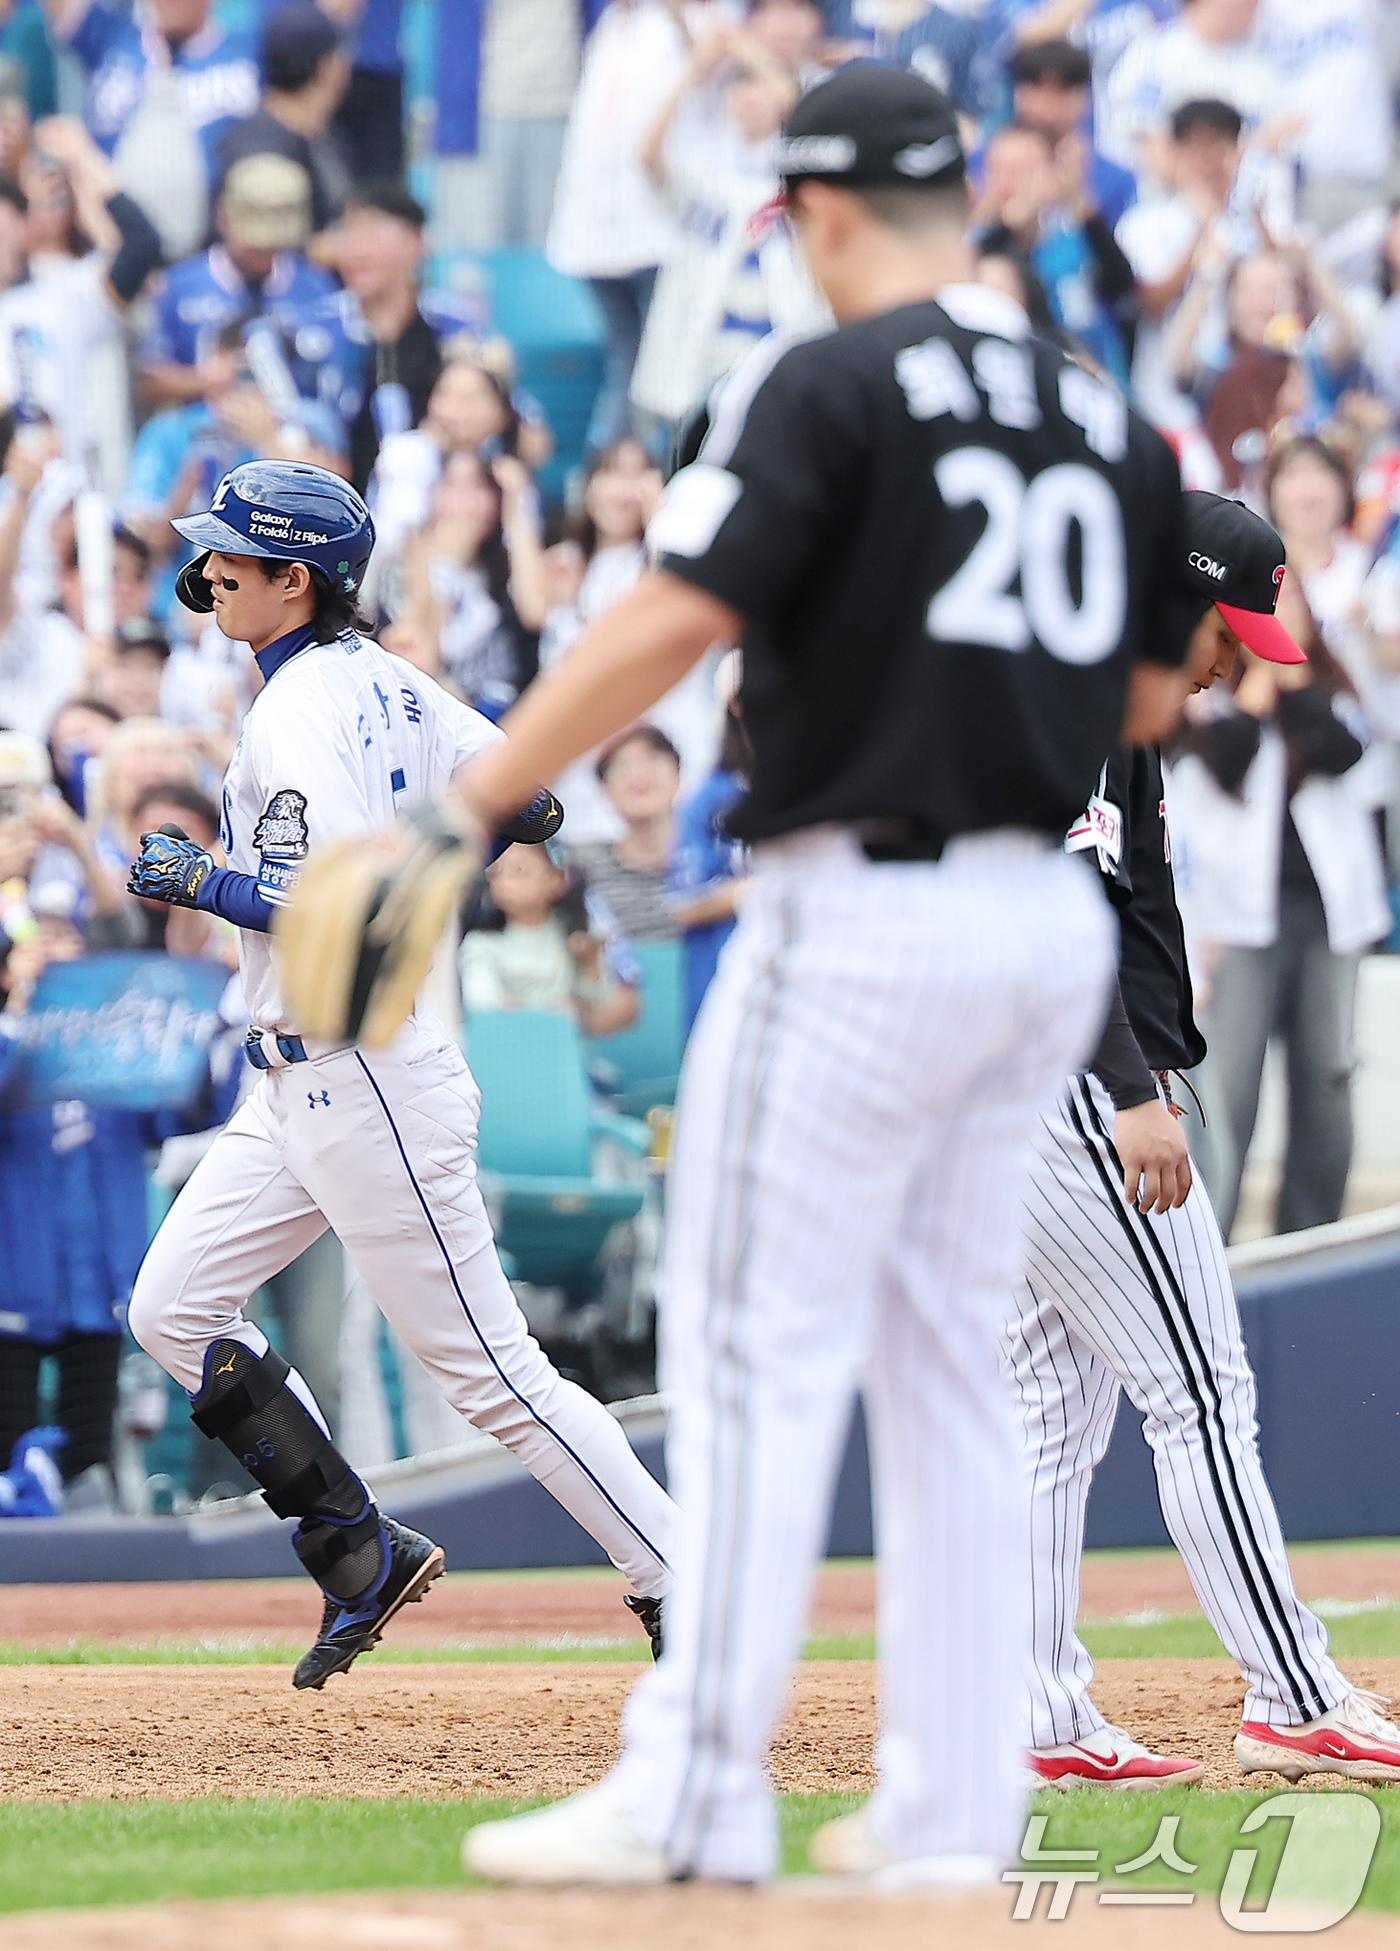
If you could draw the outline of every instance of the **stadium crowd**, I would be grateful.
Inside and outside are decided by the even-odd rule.
[[[10,1080],[46,967],[114,951],[236,962],[226,923],[137,901],[123,885],[141,832],[171,820],[217,851],[221,777],[259,679],[249,651],[179,605],[177,517],[205,508],[228,467],[260,457],[314,459],[366,493],[379,531],[365,596],[385,644],[495,717],[638,577],[673,446],[718,379],[770,331],[820,329],[824,317],[778,206],[772,142],[799,92],[835,64],[864,55],[911,67],[948,91],[964,124],[979,275],[1124,388],[1175,444],[1186,484],[1235,494],[1276,523],[1288,547],[1285,611],[1311,662],[1289,671],[1246,657],[1236,687],[1189,717],[1171,759],[1174,852],[1211,1056],[1199,1081],[1217,1115],[1205,1163],[1224,1226],[1233,1223],[1270,1038],[1287,1047],[1289,1136],[1276,1225],[1298,1229],[1340,1214],[1350,1166],[1353,1020],[1360,958],[1391,938],[1400,844],[1400,209],[1394,163],[1400,5],[1378,0],[437,0],[436,124],[406,113],[399,0],[7,0],[0,25],[0,1037],[0,1280],[0,1462],[46,1408],[69,1441],[22,1491],[36,1509],[108,1464],[126,1295],[145,1241],[144,1175],[159,1144],[158,1186],[175,1188],[241,1087],[235,978],[198,1102],[153,1113],[19,1100]],[[723,823],[745,782],[736,658],[721,644],[648,720],[559,780],[566,845],[505,853],[473,906],[458,963],[437,986],[449,1015],[537,1011],[569,1017],[605,1091],[609,1048],[672,997],[675,1043],[658,1102],[744,892],[745,860]],[[570,433],[492,316],[492,275],[526,263],[541,271],[531,339],[545,344],[567,280],[588,286],[595,323],[589,408]],[[267,1309],[334,1414],[341,1346],[380,1346],[324,1251],[289,1272]],[[449,1439],[400,1349],[403,1430],[381,1403],[358,1408],[359,1461]]]

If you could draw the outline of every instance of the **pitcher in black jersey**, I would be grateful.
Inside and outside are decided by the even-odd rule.
[[[1400,1732],[1334,1665],[1323,1622],[1299,1600],[1256,1442],[1256,1394],[1219,1226],[1173,1114],[1168,1072],[1195,1066],[1203,1056],[1175,895],[1160,754],[1151,747],[1116,753],[1067,844],[1097,862],[1122,926],[1119,984],[1099,1051],[1042,1121],[1031,1183],[1025,1288],[1008,1342],[1034,1463],[1032,1527],[1034,1654],[1029,1702],[1030,1771],[1036,1786],[1166,1788],[1201,1780],[1200,1761],[1156,1753],[1107,1721],[1089,1694],[1094,1662],[1075,1631],[1086,1503],[1092,1474],[1107,1449],[1122,1391],[1144,1415],[1165,1520],[1205,1611],[1242,1670],[1248,1690],[1234,1751],[1243,1770],[1273,1769],[1293,1778],[1326,1770],[1370,1782],[1400,1780]],[[1198,492],[1187,496],[1186,585],[1206,609],[1191,642],[1186,671],[1197,689],[1230,674],[1241,644],[1275,663],[1306,661],[1274,614],[1284,569],[1284,546],[1269,525],[1238,504]]]
[[[813,1850],[821,1866],[902,1883],[994,1883],[1021,1840],[1024,1785],[1021,1683],[1028,1648],[1027,1491],[999,1347],[1019,1272],[1019,1222],[1037,1113],[1091,1048],[1107,1008],[1114,931],[1094,874],[1060,845],[1121,735],[1162,735],[1186,691],[1180,668],[1198,608],[1182,603],[1183,505],[1172,453],[1109,386],[1033,335],[1019,307],[970,279],[964,161],[950,104],[917,77],[858,62],[812,88],[792,113],[779,149],[791,220],[838,323],[825,337],[763,343],[718,391],[700,455],[674,479],[650,535],[661,565],[528,694],[507,722],[509,741],[459,783],[476,819],[501,810],[648,707],[716,640],[742,641],[752,784],[729,824],[752,847],[752,887],[687,1051],[669,1193],[661,1369],[672,1412],[668,1464],[685,1540],[662,1662],[630,1699],[622,1761],[602,1785],[556,1808],[472,1831],[465,1860],[482,1874],[532,1882],[654,1882],[676,1874],[761,1882],[777,1869],[777,1824],[765,1763],[802,1635],[854,1393],[863,1385],[873,1451],[884,1668],[880,1784],[866,1811],[824,1830]]]

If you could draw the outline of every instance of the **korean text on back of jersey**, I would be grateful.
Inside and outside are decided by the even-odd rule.
[[[751,794],[730,824],[747,841],[829,822],[897,818],[938,837],[1014,824],[1061,836],[1083,808],[1121,727],[1128,667],[1138,658],[1179,666],[1193,621],[1176,586],[1184,553],[1180,485],[1172,450],[1109,386],[1032,334],[1021,309],[984,287],[962,286],[784,350],[757,384],[740,368],[695,465],[674,478],[656,532],[665,568],[714,594],[745,616],[745,720],[756,753]]]

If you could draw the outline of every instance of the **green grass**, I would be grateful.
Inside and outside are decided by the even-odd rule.
[[[169,1666],[292,1665],[305,1649],[298,1643],[253,1639],[231,1638],[193,1641],[169,1639],[128,1645],[79,1640],[39,1647],[16,1641],[0,1641],[0,1667],[43,1665],[111,1666],[154,1665]],[[444,1663],[561,1663],[592,1662],[645,1663],[651,1655],[645,1639],[599,1640],[559,1638],[494,1645],[449,1644],[433,1647],[397,1647],[389,1640],[372,1655],[376,1663],[405,1664]],[[804,1657],[816,1660],[873,1659],[875,1650],[873,1635],[834,1635],[810,1639]]]
[[[182,1802],[79,1801],[63,1805],[0,1802],[0,1912],[53,1907],[147,1902],[175,1896],[209,1898],[373,1888],[455,1886],[464,1882],[459,1845],[468,1826],[535,1806],[524,1800],[323,1799],[266,1797],[240,1800],[205,1798]],[[804,1868],[807,1839],[819,1824],[855,1806],[860,1797],[792,1795],[782,1800],[785,1869]]]
[[[209,1798],[180,1802],[132,1803],[81,1801],[63,1805],[0,1803],[0,1911],[155,1900],[171,1896],[214,1897],[398,1886],[435,1886],[461,1881],[460,1842],[469,1817],[480,1820],[515,1812],[529,1803],[500,1801],[350,1800],[267,1797],[239,1801]]]
[[[79,1639],[39,1648],[19,1641],[0,1641],[0,1665],[288,1665],[305,1649],[298,1643],[231,1637],[200,1640],[163,1639],[140,1644],[114,1645]],[[645,1663],[649,1653],[645,1640],[560,1638],[495,1645],[449,1644],[425,1647],[396,1647],[391,1638],[372,1655],[377,1664],[588,1662]],[[1121,1620],[1084,1622],[1081,1633],[1095,1658],[1225,1658],[1225,1652],[1208,1621],[1199,1612]],[[1333,1652],[1343,1658],[1400,1657],[1400,1604],[1354,1606],[1322,1603],[1319,1608],[1329,1628]],[[809,1660],[866,1660],[875,1657],[874,1635],[818,1635],[808,1639],[803,1656]]]
[[[182,1802],[79,1801],[63,1805],[0,1802],[0,1912],[87,1905],[383,1888],[458,1886],[466,1880],[460,1865],[460,1840],[468,1826],[534,1806],[525,1800],[324,1799],[267,1797],[241,1800],[206,1798]],[[1217,1892],[1234,1847],[1258,1849],[1252,1891],[1268,1891],[1286,1840],[1288,1824],[1274,1821],[1242,1840],[1239,1825],[1265,1794],[1184,1790],[1139,1798],[1089,1790],[1038,1798],[1037,1809],[1047,1817],[1041,1850],[1094,1849],[1103,1884]],[[785,1873],[806,1870],[806,1845],[816,1826],[855,1807],[860,1797],[790,1794],[780,1799]],[[1362,1903],[1380,1910],[1400,1910],[1400,1791],[1376,1791],[1385,1822]],[[1169,1814],[1179,1818],[1174,1847],[1194,1869],[1186,1876],[1159,1864],[1120,1879],[1113,1868],[1146,1852]],[[1094,1899],[1082,1891],[1076,1899],[1082,1912]]]
[[[1095,1658],[1174,1658],[1223,1657],[1224,1649],[1208,1620],[1199,1613],[1120,1620],[1081,1622],[1080,1635]]]
[[[118,1645],[76,1640],[57,1645],[35,1647],[19,1642],[0,1642],[0,1666],[58,1665],[97,1666],[164,1666],[293,1665],[305,1650],[303,1643],[231,1639],[194,1641],[164,1640],[140,1644]],[[408,1664],[440,1663],[645,1662],[650,1654],[645,1640],[553,1640],[491,1646],[455,1645],[397,1648],[389,1641],[373,1653],[375,1663]]]
[[[1127,1888],[1218,1892],[1234,1849],[1257,1850],[1246,1902],[1252,1904],[1270,1890],[1289,1832],[1287,1820],[1268,1821],[1247,1836],[1239,1835],[1244,1816],[1276,1792],[1177,1790],[1132,1798],[1111,1790],[1087,1790],[1038,1796],[1034,1807],[1049,1818],[1039,1847],[1044,1851],[1087,1847],[1099,1851],[1097,1865],[1102,1883]],[[1367,1790],[1382,1812],[1382,1830],[1361,1900],[1361,1907],[1391,1911],[1400,1910],[1400,1790]],[[1115,1875],[1115,1864],[1131,1862],[1151,1849],[1163,1817],[1179,1816],[1174,1848],[1195,1870],[1187,1875],[1167,1868],[1160,1862],[1125,1876]],[[1041,1895],[1036,1914],[1043,1914],[1047,1899]]]
[[[1225,1650],[1207,1619],[1199,1612],[1160,1617],[1085,1623],[1081,1635],[1096,1658],[1225,1657]],[[1315,1606],[1327,1624],[1333,1653],[1342,1658],[1400,1657],[1400,1604],[1347,1604],[1322,1601]]]

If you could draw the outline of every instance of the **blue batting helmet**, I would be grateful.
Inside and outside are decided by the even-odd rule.
[[[255,460],[238,466],[220,480],[210,510],[174,521],[174,529],[203,552],[182,570],[176,584],[181,601],[196,612],[207,613],[213,608],[211,587],[203,572],[209,555],[215,552],[304,563],[330,587],[353,598],[359,590],[375,538],[374,524],[360,495],[342,478],[321,467],[294,461]]]

